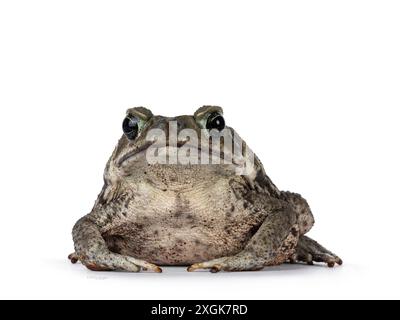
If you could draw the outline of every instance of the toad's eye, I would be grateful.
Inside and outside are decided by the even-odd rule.
[[[122,125],[123,131],[126,136],[129,140],[133,140],[137,137],[139,129],[138,122],[139,122],[137,118],[133,116],[127,116],[124,120]]]
[[[216,112],[210,114],[207,120],[206,127],[208,130],[217,129],[218,131],[222,131],[225,127],[225,121],[223,117],[220,113]]]

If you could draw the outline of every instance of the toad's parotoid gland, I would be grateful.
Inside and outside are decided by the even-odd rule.
[[[305,235],[313,227],[314,219],[306,200],[297,194],[279,190],[268,177],[260,161],[233,129],[225,125],[222,108],[214,106],[204,106],[196,111],[193,116],[180,116],[172,118],[153,115],[151,111],[142,107],[129,109],[122,125],[123,133],[106,166],[104,173],[104,185],[91,212],[79,220],[72,229],[75,251],[69,257],[73,263],[79,261],[89,269],[97,271],[116,270],[136,272],[142,269],[161,272],[159,265],[186,265],[189,271],[209,268],[212,272],[257,270],[288,262],[324,262],[330,267],[342,263],[340,258]],[[269,144],[266,137],[265,148]]]

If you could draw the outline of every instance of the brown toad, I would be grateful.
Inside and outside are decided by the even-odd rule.
[[[213,106],[203,106],[192,116],[182,116],[171,118],[153,115],[149,110],[142,107],[129,109],[123,123],[123,134],[105,168],[103,188],[91,212],[76,223],[73,229],[75,252],[69,256],[72,262],[80,261],[90,270],[121,270],[137,272],[142,268],[162,272],[158,265],[189,265],[188,271],[203,269],[233,271],[258,270],[264,267],[289,262],[325,262],[331,267],[342,263],[341,259],[305,235],[312,227],[314,219],[308,204],[300,195],[278,190],[266,174],[261,163],[232,128],[226,127],[221,108]]]

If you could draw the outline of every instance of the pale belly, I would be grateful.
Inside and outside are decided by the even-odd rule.
[[[240,221],[225,224],[224,226],[211,226],[206,223],[200,223],[189,226],[178,228],[171,228],[160,225],[143,226],[133,223],[117,229],[113,230],[104,237],[112,251],[142,259],[154,263],[164,265],[186,265],[215,258],[234,254],[242,250],[248,241],[258,228],[259,223],[252,221]]]
[[[238,199],[223,180],[220,184],[207,188],[203,186],[193,189],[177,192],[162,191],[155,193],[148,190],[138,190],[138,194],[131,206],[127,217],[121,219],[103,233],[110,250],[161,265],[187,265],[220,257],[232,255],[242,250],[252,236],[258,229],[265,218],[264,214],[252,212]]]

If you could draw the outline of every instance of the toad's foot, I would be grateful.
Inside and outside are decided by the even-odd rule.
[[[209,269],[213,273],[221,271],[254,271],[263,269],[264,266],[262,261],[255,260],[253,255],[249,252],[241,252],[234,256],[228,257],[224,257],[204,262],[194,264],[188,267],[187,271],[191,272],[200,269]]]
[[[315,262],[321,262],[326,263],[330,267],[334,267],[336,263],[338,265],[342,265],[343,261],[337,256],[319,244],[315,241],[308,237],[303,235],[299,239],[298,244],[296,248],[296,252],[293,254],[289,260],[289,262],[293,263],[300,262],[305,262],[311,265]]]
[[[141,268],[144,270],[151,270],[157,273],[161,273],[162,269],[156,265],[128,256],[121,255],[110,252],[106,254],[99,254],[95,256],[87,257],[89,256],[81,256],[75,253],[70,254],[68,257],[72,264],[81,261],[89,270],[96,271],[110,271],[115,270],[133,272],[139,272]]]
[[[75,253],[70,253],[72,254],[68,255],[68,259],[70,260],[72,264],[76,264],[79,260],[79,259],[78,255],[74,252]]]

